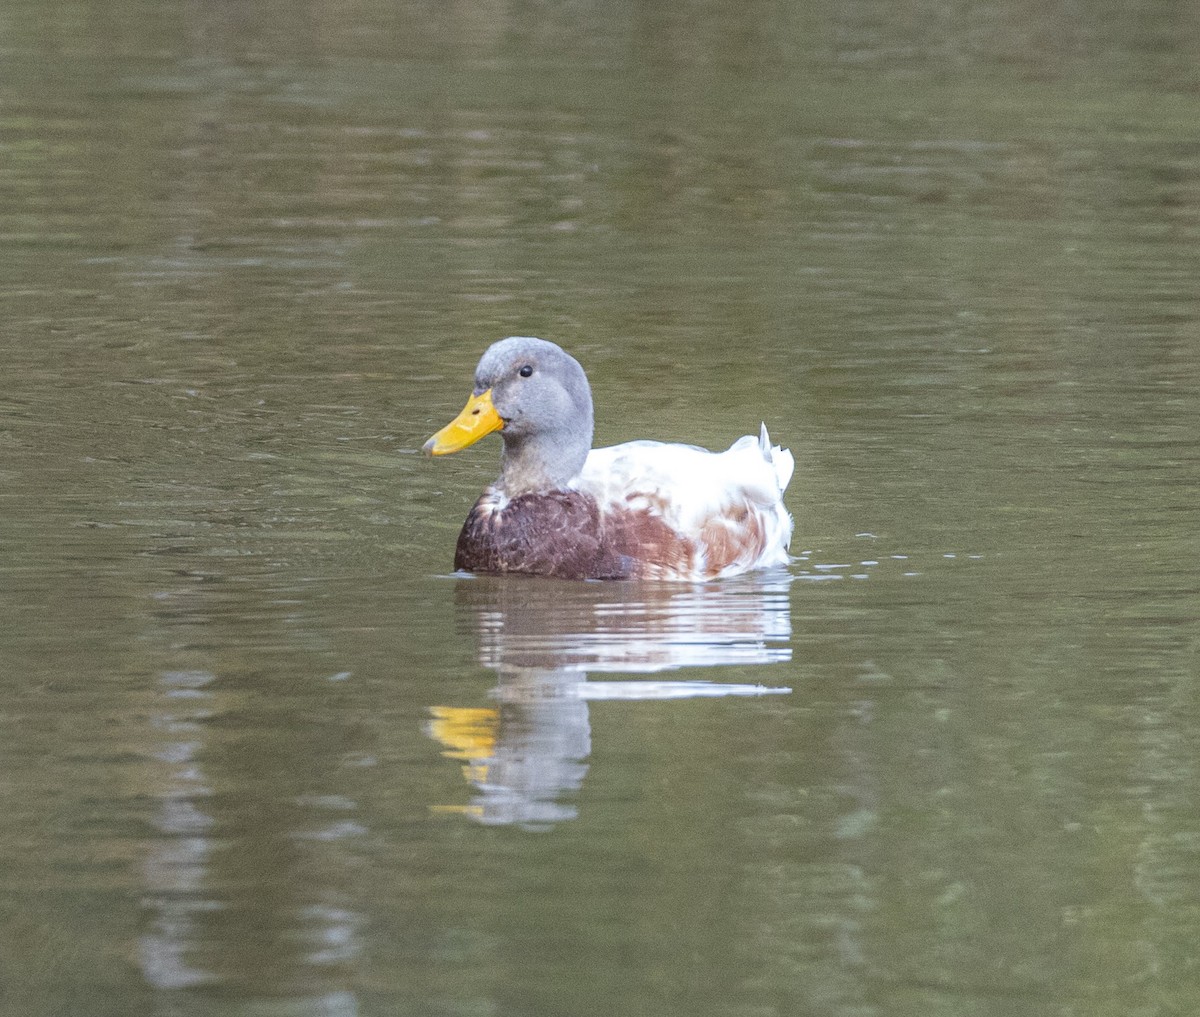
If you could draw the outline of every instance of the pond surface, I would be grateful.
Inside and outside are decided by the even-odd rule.
[[[953,5],[729,3],[107,3],[11,1],[0,14],[0,682],[0,1013],[7,1015],[426,1015],[727,1017],[1196,1014],[1200,1000],[1200,26],[1188,5]],[[797,521],[791,567],[719,585],[675,587],[474,579],[450,574],[456,529],[497,466],[496,442],[432,462],[419,445],[463,405],[480,351],[505,334],[540,334],[574,351],[593,379],[600,445],[644,436],[722,447],[764,422],[798,462],[787,502]]]

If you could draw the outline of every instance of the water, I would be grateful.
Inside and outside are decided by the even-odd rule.
[[[1169,9],[1095,3],[1085,11],[838,4],[535,5],[18,3],[0,12],[0,661],[0,1014],[326,1015],[1174,1015],[1200,1009],[1198,760],[1200,405],[1200,147],[1195,18]],[[601,445],[640,436],[724,446],[762,421],[796,454],[794,564],[783,572],[697,589],[471,580],[449,575],[457,527],[497,464],[492,443],[434,463],[419,445],[462,406],[479,352],[514,332],[563,342],[591,373]]]

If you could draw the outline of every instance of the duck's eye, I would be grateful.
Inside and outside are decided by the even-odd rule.
[[[533,367],[527,364],[521,367],[518,373],[521,377],[526,378],[530,377],[533,373]]]

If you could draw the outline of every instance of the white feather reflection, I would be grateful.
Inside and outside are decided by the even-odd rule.
[[[171,989],[190,987],[214,980],[215,975],[189,964],[186,955],[198,914],[221,906],[205,897],[202,890],[212,846],[209,832],[213,820],[198,804],[212,793],[194,758],[201,743],[196,739],[210,711],[207,687],[215,677],[207,671],[170,671],[163,674],[165,708],[153,718],[167,739],[156,756],[166,769],[166,786],[160,797],[160,809],[153,822],[164,836],[160,846],[145,859],[142,877],[146,888],[145,904],[152,916],[138,944],[138,963],[146,980],[156,988]]]
[[[791,660],[788,588],[792,577],[782,570],[712,585],[682,587],[633,584],[572,584],[515,577],[485,577],[460,580],[456,596],[462,618],[478,641],[480,663],[496,671],[500,681],[489,695],[498,705],[486,707],[433,706],[427,732],[445,747],[444,755],[463,761],[463,775],[477,790],[468,806],[439,806],[436,811],[459,812],[487,825],[518,824],[535,830],[577,816],[577,808],[564,799],[582,786],[592,745],[587,702],[664,700],[785,694],[790,688],[756,683],[719,683],[701,680],[588,680],[588,672],[649,674],[685,668],[777,665]]]

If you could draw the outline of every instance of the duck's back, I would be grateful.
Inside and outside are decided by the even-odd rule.
[[[785,564],[793,523],[781,499],[795,467],[791,452],[771,444],[764,426],[757,438],[747,435],[719,454],[695,446],[647,441],[639,441],[592,450],[572,488],[595,499],[609,541],[618,553],[638,559],[643,577],[688,580],[720,578],[754,569]]]

